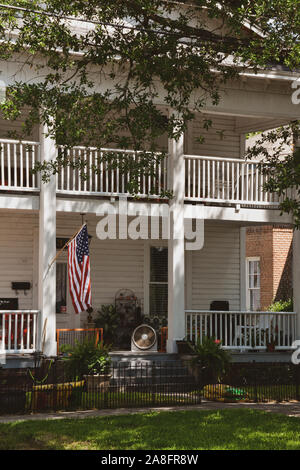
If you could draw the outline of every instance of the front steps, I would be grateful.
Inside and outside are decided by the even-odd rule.
[[[179,360],[179,354],[174,354],[155,352],[146,352],[118,351],[113,351],[109,353],[113,363],[118,362],[127,362],[129,361],[133,363],[143,361],[144,363],[156,361],[157,362],[170,361]]]
[[[188,368],[180,359],[178,355],[174,354],[150,353],[116,352],[110,354],[112,358],[112,376],[110,381],[110,385],[120,387],[145,389],[146,390],[154,387],[157,391],[162,390],[167,387],[169,389],[178,389],[178,385],[187,391],[195,388],[195,381]]]
[[[8,355],[0,355],[0,368],[7,369],[21,369],[34,368],[36,359],[35,358],[32,354],[10,354]]]

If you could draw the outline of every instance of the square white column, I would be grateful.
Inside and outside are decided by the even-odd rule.
[[[297,313],[296,322],[296,339],[300,339],[300,230],[294,230],[293,239],[293,276],[292,274],[293,280],[293,310]]]
[[[176,340],[184,338],[185,334],[185,251],[184,228],[184,207],[185,185],[184,139],[183,133],[178,140],[169,139],[169,183],[170,187],[173,191],[173,198],[170,202],[170,238],[168,241],[168,331],[167,352],[172,353],[177,352]]]
[[[49,182],[41,181],[40,188],[39,230],[39,255],[38,264],[39,268],[38,289],[38,307],[41,312],[40,333],[40,343],[43,348],[43,353],[47,356],[55,356],[57,352],[56,341],[56,265],[54,262],[49,270],[49,265],[56,255],[56,177],[52,175]],[[53,160],[56,158],[56,148],[55,143],[51,138],[46,136],[47,132],[46,127],[40,126],[40,148],[41,162]],[[43,331],[45,331],[45,335],[43,339]]]

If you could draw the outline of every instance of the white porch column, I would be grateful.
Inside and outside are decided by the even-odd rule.
[[[44,328],[46,332],[43,353],[48,356],[53,356],[57,354],[56,345],[56,266],[55,262],[49,270],[49,264],[56,255],[56,180],[55,176],[51,176],[49,182],[45,183],[41,181],[40,188],[39,232],[39,258],[38,262],[39,266],[38,293],[38,307],[41,312],[41,329],[40,333],[42,342],[43,340],[42,336]],[[41,162],[55,159],[56,155],[56,151],[55,142],[50,138],[46,136],[47,129],[41,125],[40,130]]]
[[[183,133],[177,142],[173,139],[169,139],[169,184],[174,196],[170,203],[170,238],[168,242],[168,331],[167,352],[172,353],[177,352],[176,339],[182,339],[185,335],[185,268],[184,249],[185,245],[184,236],[184,211],[185,177],[184,146],[184,137]]]
[[[293,310],[297,313],[296,322],[296,339],[300,339],[300,229],[298,230],[294,230],[293,237],[293,256],[292,267],[293,289]],[[295,150],[300,150],[300,138],[299,140],[294,137],[294,144]]]
[[[240,309],[245,311],[246,309],[246,242],[247,228],[245,227],[241,227],[240,230]]]
[[[293,301],[294,311],[297,312],[296,331],[296,339],[300,339],[300,230],[294,230],[293,241]]]

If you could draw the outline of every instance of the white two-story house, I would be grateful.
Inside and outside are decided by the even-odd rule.
[[[165,139],[161,143],[168,156],[156,169],[155,175],[145,177],[138,198],[133,198],[126,190],[126,176],[117,170],[108,170],[103,163],[98,174],[82,181],[78,171],[67,168],[44,184],[39,176],[30,173],[36,161],[47,161],[56,157],[60,147],[46,135],[46,130],[41,124],[26,141],[9,140],[6,132],[21,126],[22,119],[12,122],[0,118],[0,355],[2,364],[8,364],[10,358],[24,358],[41,349],[46,356],[55,356],[57,352],[57,329],[86,328],[87,312],[75,315],[69,292],[66,250],[49,266],[61,247],[86,220],[90,237],[90,253],[93,318],[103,304],[115,304],[117,293],[126,289],[132,292],[142,315],[166,317],[168,326],[167,353],[177,352],[176,341],[186,337],[193,339],[211,335],[222,341],[223,347],[237,351],[265,351],[270,336],[277,334],[276,349],[282,351],[290,350],[294,339],[300,339],[300,234],[295,230],[293,260],[294,312],[280,313],[249,311],[245,278],[251,277],[254,297],[259,275],[253,263],[253,273],[246,272],[245,253],[245,227],[276,223],[293,224],[292,218],[286,214],[280,215],[278,196],[262,191],[265,178],[259,171],[259,163],[245,160],[245,134],[274,128],[299,117],[299,109],[291,100],[294,74],[278,68],[256,73],[243,73],[238,80],[227,83],[221,91],[221,102],[216,106],[208,103],[177,141]],[[14,83],[19,73],[30,77],[30,71],[18,61],[0,62],[0,77],[2,89]],[[84,154],[90,162],[96,162],[101,149],[78,147],[71,150],[72,158]],[[110,221],[108,214],[116,218],[116,236],[104,236],[102,228]],[[159,199],[161,188],[173,191],[173,199]],[[126,216],[127,232],[120,231],[120,218]],[[211,129],[203,129],[203,118],[212,119]],[[196,139],[201,133],[205,140],[202,144]],[[133,152],[128,151],[128,158],[138,158]],[[162,96],[160,105],[168,112]]]

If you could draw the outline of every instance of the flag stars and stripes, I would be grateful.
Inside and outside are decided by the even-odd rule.
[[[68,262],[69,282],[70,292],[75,312],[78,313],[85,311],[91,306],[91,292],[90,269],[90,265],[89,246],[87,226],[85,224],[80,231],[68,245]]]

